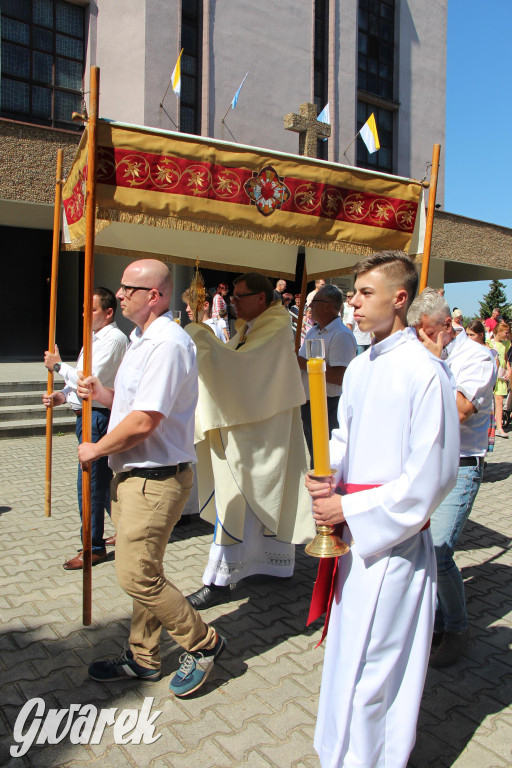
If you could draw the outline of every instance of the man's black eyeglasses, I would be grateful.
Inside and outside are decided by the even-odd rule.
[[[139,286],[130,286],[121,284],[119,289],[122,293],[122,294],[130,299],[134,292],[140,290],[148,291],[153,290],[158,290],[156,289]],[[158,293],[160,297],[164,296],[159,290]],[[128,290],[130,292],[128,295]]]
[[[260,292],[250,292],[242,294],[233,294],[232,299],[234,301],[238,301],[243,298],[249,296],[257,295],[262,292],[258,291]]]

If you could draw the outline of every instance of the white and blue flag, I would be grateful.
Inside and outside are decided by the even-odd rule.
[[[323,123],[330,124],[330,116],[329,101],[319,114],[317,118],[318,121]]]
[[[248,75],[248,71],[243,79],[234,96],[231,103],[231,109],[235,108],[237,104],[241,90]]]

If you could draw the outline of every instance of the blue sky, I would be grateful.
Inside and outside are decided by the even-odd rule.
[[[479,0],[448,0],[447,96],[447,127],[445,154],[445,210],[454,213],[512,228],[512,185],[509,176],[512,165],[512,144],[510,137],[512,122],[512,101],[510,97],[512,62],[510,55],[510,31],[512,27],[512,0],[493,0],[484,4]],[[488,290],[489,282],[447,284],[446,297],[451,307],[458,306],[465,315],[471,316],[479,311],[478,301]],[[508,301],[512,303],[512,279],[505,282]]]

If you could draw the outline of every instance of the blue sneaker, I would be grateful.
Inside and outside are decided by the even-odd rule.
[[[180,666],[169,684],[170,691],[177,697],[182,697],[190,694],[196,691],[204,684],[210,673],[216,660],[220,655],[226,646],[226,639],[218,634],[214,648],[207,650],[201,650],[194,652],[185,652],[179,657]]]
[[[138,678],[144,681],[154,682],[160,680],[162,676],[160,669],[154,669],[143,667],[136,662],[130,649],[127,649],[118,656],[107,660],[94,662],[89,665],[88,670],[89,677],[99,682],[110,681],[129,678]]]

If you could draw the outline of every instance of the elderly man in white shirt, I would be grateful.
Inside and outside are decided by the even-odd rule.
[[[179,697],[191,694],[204,683],[225,646],[225,639],[203,621],[177,588],[163,574],[163,557],[173,528],[180,517],[191,489],[193,475],[191,463],[195,462],[194,427],[198,388],[195,345],[181,327],[174,322],[168,309],[172,293],[172,280],[167,265],[156,260],[148,259],[131,263],[125,271],[117,294],[123,315],[135,323],[130,346],[116,377],[113,389],[103,386],[96,376],[79,382],[79,394],[83,397],[91,396],[113,409],[108,432],[98,443],[81,443],[78,456],[83,464],[106,455],[115,474],[112,484],[112,517],[117,530],[116,571],[120,586],[134,599],[129,648],[118,657],[92,663],[88,670],[90,678],[102,682],[134,677],[149,682],[161,679],[160,637],[164,626],[175,642],[186,650],[180,658],[180,666],[170,683],[170,691]]]
[[[92,371],[104,381],[107,386],[113,386],[116,374],[127,347],[127,337],[117,326],[114,319],[117,303],[114,293],[107,288],[99,287],[93,290],[92,319],[93,340],[92,345]],[[95,565],[107,559],[106,544],[115,545],[115,536],[104,541],[104,515],[105,509],[110,515],[110,484],[112,477],[107,458],[104,457],[93,463],[91,474],[91,512],[92,564]],[[76,415],[76,434],[79,442],[82,442],[82,403],[77,394],[78,373],[83,367],[83,349],[80,353],[75,368],[62,362],[57,345],[55,353],[45,351],[44,362],[48,370],[52,370],[64,378],[66,385],[62,390],[43,395],[43,403],[47,406],[68,403]],[[93,401],[92,420],[92,439],[95,443],[106,434],[110,415],[110,409],[102,407],[101,403]],[[65,562],[63,567],[67,570],[83,569],[83,555],[80,551],[76,556]],[[77,492],[80,517],[82,516],[82,473],[79,465],[77,480]]]
[[[347,367],[356,355],[356,342],[353,334],[343,323],[339,315],[343,300],[342,292],[334,285],[326,285],[318,290],[311,303],[312,314],[315,324],[307,333],[297,357],[307,402],[301,406],[301,414],[305,438],[310,454],[312,467],[313,463],[311,420],[309,386],[306,355],[306,341],[314,339],[323,339],[325,348],[327,401],[329,429],[329,438],[333,429],[338,428],[338,408],[344,374]]]
[[[455,381],[457,389],[456,400],[460,425],[460,458],[456,485],[434,512],[431,519],[431,528],[436,553],[438,585],[437,589],[438,603],[434,628],[434,645],[439,645],[430,662],[433,667],[449,667],[463,654],[470,640],[470,634],[462,576],[453,559],[454,549],[470,513],[483,477],[484,459],[488,445],[488,430],[496,373],[491,351],[469,339],[463,329],[457,333],[453,327],[449,306],[444,298],[434,288],[426,288],[410,307],[407,317],[409,325],[415,328],[419,338],[432,353],[445,361]]]

